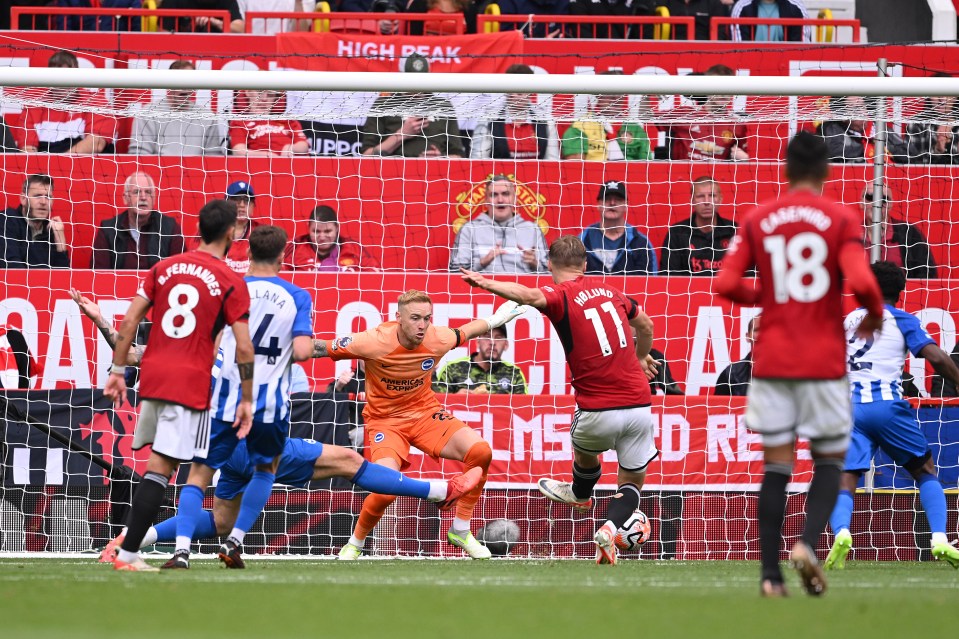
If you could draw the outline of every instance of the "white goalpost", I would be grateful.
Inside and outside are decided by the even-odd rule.
[[[744,398],[716,395],[719,372],[751,352],[746,328],[758,309],[731,307],[713,296],[710,274],[720,260],[680,271],[667,243],[670,229],[693,217],[695,185],[705,180],[716,187],[710,206],[732,224],[752,206],[786,190],[781,160],[786,141],[798,130],[822,131],[824,122],[848,122],[863,140],[863,156],[834,164],[826,193],[860,210],[878,253],[894,220],[921,232],[902,247],[905,268],[921,248],[927,257],[910,276],[903,307],[915,314],[947,353],[955,348],[959,301],[951,281],[958,273],[959,163],[920,162],[912,154],[909,123],[924,122],[937,131],[959,130],[959,79],[904,76],[894,62],[878,77],[713,75],[476,74],[172,70],[0,67],[0,103],[13,139],[30,140],[30,114],[37,110],[70,111],[59,127],[86,119],[112,131],[111,153],[0,153],[6,206],[17,208],[29,175],[51,175],[51,215],[63,219],[70,268],[2,270],[0,322],[22,332],[30,353],[41,365],[25,392],[6,394],[15,410],[1,412],[0,556],[92,552],[115,534],[129,497],[111,482],[111,467],[142,471],[144,456],[131,450],[136,404],[113,411],[100,393],[110,361],[109,345],[69,298],[72,288],[95,300],[108,323],[118,323],[137,287],[138,273],[93,267],[101,223],[128,208],[127,179],[142,174],[152,184],[154,209],[175,219],[189,249],[199,207],[238,181],[249,183],[253,223],[281,225],[295,244],[316,243],[309,217],[322,205],[337,215],[340,252],[298,263],[291,248],[288,277],[314,294],[316,336],[332,340],[392,318],[399,294],[414,287],[434,296],[436,324],[455,325],[491,312],[496,301],[463,285],[452,264],[451,249],[461,228],[485,210],[488,179],[502,173],[514,184],[516,215],[537,225],[549,241],[599,223],[598,193],[612,182],[626,191],[627,222],[646,238],[651,262],[644,273],[606,275],[644,307],[657,325],[655,348],[662,353],[678,386],[662,385],[653,405],[661,458],[653,463],[640,508],[652,519],[653,537],[631,557],[690,559],[758,559],[757,494],[762,471],[759,442],[743,425]],[[499,518],[516,522],[521,533],[509,555],[526,558],[593,558],[592,517],[546,501],[534,488],[539,475],[569,477],[572,459],[568,433],[574,408],[560,339],[539,313],[528,313],[511,326],[504,358],[522,369],[526,393],[509,395],[488,386],[481,392],[441,395],[440,400],[491,443],[494,455],[488,486],[476,509],[473,532]],[[365,494],[339,479],[297,488],[277,486],[264,515],[246,540],[248,554],[330,556],[347,540]],[[859,557],[879,559],[923,559],[929,531],[908,475],[881,457],[857,498],[853,525]],[[316,361],[304,366],[311,393],[296,394],[292,436],[363,448],[362,393],[334,386],[338,377],[361,374],[345,362]],[[365,546],[373,557],[458,557],[443,539],[452,516],[427,503],[400,497]],[[915,405],[948,490],[951,531],[955,532],[959,475],[959,407],[935,396],[944,386],[913,356],[905,366],[919,394]],[[461,151],[445,157],[389,157],[368,140],[388,134],[363,127],[369,118],[401,120],[413,116],[452,123],[443,135],[461,137]],[[157,130],[203,121],[218,134],[216,149],[182,147],[181,154],[125,153],[146,124]],[[492,121],[554,136],[555,158],[531,142],[524,159],[470,155]],[[260,126],[265,137],[303,128],[313,146],[267,155],[236,152],[238,136]],[[798,535],[811,462],[803,447],[792,482],[784,535]],[[408,473],[421,478],[452,476],[459,468],[413,451]],[[349,152],[324,156],[312,139],[317,122],[336,129]],[[629,161],[562,159],[596,152],[569,130],[601,130],[601,148]],[[598,493],[600,509],[614,487],[615,456],[606,454]],[[169,90],[186,92],[193,111],[164,104]],[[542,286],[548,273],[497,274]],[[642,158],[631,158],[639,130],[648,138]],[[268,106],[253,108],[254,91],[272,91]],[[465,346],[452,351],[436,368],[475,351]],[[523,117],[509,110],[509,94],[522,96]],[[343,262],[347,243],[362,257]]]

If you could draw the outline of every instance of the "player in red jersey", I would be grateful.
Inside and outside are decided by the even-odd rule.
[[[236,206],[220,199],[207,204],[198,212],[202,243],[197,250],[162,260],[148,271],[120,326],[115,355],[104,393],[119,406],[126,398],[125,363],[137,326],[152,306],[154,324],[142,359],[140,389],[140,414],[134,438],[133,449],[153,445],[146,470],[134,496],[126,536],[113,566],[118,570],[156,571],[137,555],[141,539],[157,515],[170,477],[181,462],[207,456],[210,440],[209,400],[217,336],[225,325],[231,325],[237,341],[236,359],[241,378],[242,398],[234,425],[242,439],[252,426],[252,385],[254,353],[247,322],[251,302],[245,281],[223,261],[232,241],[236,219]]]
[[[647,359],[653,338],[653,323],[636,302],[599,278],[585,277],[586,248],[577,236],[562,236],[549,247],[549,268],[555,285],[534,289],[515,283],[494,281],[474,272],[461,268],[465,282],[505,298],[539,309],[553,324],[565,349],[576,397],[577,409],[570,432],[574,455],[572,483],[543,478],[538,481],[539,490],[549,498],[584,511],[592,507],[592,489],[601,476],[600,454],[611,449],[616,450],[619,464],[618,491],[609,505],[604,524],[596,531],[597,563],[616,564],[615,533],[637,507],[648,464],[660,454],[654,443]],[[636,329],[637,337],[634,344],[631,327]],[[616,381],[610,384],[612,370]]]
[[[800,131],[787,146],[785,172],[791,188],[784,197],[760,205],[745,215],[714,286],[718,294],[736,303],[762,306],[763,328],[754,347],[753,380],[748,391],[747,426],[763,436],[765,468],[759,499],[760,540],[762,564],[761,593],[766,596],[785,596],[779,558],[786,489],[791,474],[796,437],[808,438],[814,459],[814,476],[807,492],[805,525],[801,539],[793,546],[790,559],[809,595],[821,595],[827,586],[814,551],[838,495],[840,477],[852,426],[849,384],[846,378],[846,345],[841,298],[844,278],[867,314],[857,330],[864,340],[882,327],[882,297],[863,248],[860,214],[821,195],[829,171],[827,147],[821,137]],[[759,285],[755,288],[744,281],[745,273],[755,267]]]

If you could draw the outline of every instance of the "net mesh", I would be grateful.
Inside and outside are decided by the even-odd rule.
[[[54,177],[49,215],[62,219],[70,269],[5,270],[0,303],[0,322],[21,330],[38,364],[32,390],[14,403],[42,427],[6,413],[0,539],[2,551],[80,551],[101,546],[114,533],[128,496],[118,492],[106,469],[45,433],[43,424],[104,461],[142,471],[145,455],[130,450],[136,403],[114,413],[100,395],[110,357],[109,347],[68,296],[73,288],[99,302],[107,322],[117,325],[137,287],[137,273],[95,269],[96,235],[103,221],[124,213],[137,196],[176,220],[188,246],[196,234],[196,211],[238,180],[255,190],[251,220],[283,226],[299,245],[311,244],[308,216],[318,204],[337,210],[341,245],[358,253],[325,266],[289,259],[290,279],[314,293],[317,337],[342,336],[392,318],[399,293],[417,287],[434,295],[436,324],[455,326],[494,310],[493,297],[470,292],[449,269],[459,231],[487,208],[487,179],[505,173],[515,186],[517,216],[538,226],[548,241],[598,222],[605,211],[596,203],[600,187],[622,182],[627,193],[628,222],[649,240],[651,262],[636,276],[611,275],[609,279],[638,300],[657,324],[655,344],[677,383],[662,382],[653,407],[661,459],[652,465],[641,507],[653,520],[653,538],[634,555],[649,558],[713,559],[758,558],[756,503],[761,470],[760,442],[743,427],[744,400],[714,394],[720,371],[748,355],[747,325],[756,310],[725,307],[713,297],[710,277],[721,255],[678,255],[663,247],[670,228],[693,215],[692,181],[707,176],[717,189],[707,204],[733,222],[751,206],[785,190],[780,161],[790,134],[841,122],[844,162],[835,164],[827,193],[872,215],[862,196],[873,193],[877,126],[886,133],[888,215],[920,232],[891,245],[911,273],[903,307],[916,314],[948,353],[955,345],[955,302],[949,280],[959,239],[952,230],[957,116],[953,99],[724,96],[593,96],[575,92],[509,97],[499,94],[401,94],[318,92],[195,91],[171,98],[166,91],[4,88],[5,122],[13,144],[68,144],[63,153],[4,154],[3,188],[9,208],[19,207],[25,176],[40,173]],[[528,395],[475,393],[441,398],[454,414],[478,430],[495,450],[489,485],[476,509],[473,531],[496,519],[511,519],[521,531],[510,555],[524,557],[593,557],[592,531],[615,487],[615,456],[606,455],[596,511],[584,515],[545,500],[534,489],[538,476],[569,477],[571,458],[568,431],[574,412],[561,344],[547,321],[533,312],[515,322],[503,358],[522,370]],[[332,554],[348,539],[364,494],[341,479],[297,489],[278,487],[245,546],[247,553]],[[924,559],[929,532],[908,476],[881,457],[857,499],[853,528],[857,558]],[[362,395],[324,394],[340,376],[357,375],[348,363],[318,361],[305,364],[311,394],[298,394],[292,435],[363,449]],[[400,497],[375,531],[366,548],[374,556],[461,556],[444,539],[452,517],[426,503]],[[444,126],[443,137],[419,140],[424,150],[459,136],[462,157],[388,157],[374,148],[390,135],[386,128],[412,116],[425,127]],[[917,409],[949,490],[959,478],[952,407]],[[798,536],[811,464],[803,449],[791,489],[785,536]],[[409,472],[416,477],[451,477],[461,466],[413,452]],[[921,395],[942,394],[943,384],[913,357],[906,368]],[[116,154],[67,153],[83,139],[84,126],[101,133]],[[488,144],[481,142],[491,120],[510,124],[513,136]],[[608,56],[579,61],[601,71],[618,67]],[[462,346],[436,365],[437,369],[475,350]],[[910,66],[891,64],[889,75],[917,74]],[[857,74],[875,75],[875,61],[858,66]],[[520,275],[524,284],[546,283],[545,276]],[[954,498],[950,497],[950,532],[957,526]],[[529,57],[524,61],[543,70],[550,61]],[[503,143],[515,157],[492,157]],[[561,158],[595,154],[604,162]],[[705,56],[701,71],[717,62]],[[494,379],[481,390],[498,391]]]

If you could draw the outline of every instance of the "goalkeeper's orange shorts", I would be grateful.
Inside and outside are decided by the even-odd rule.
[[[401,470],[407,469],[410,465],[409,461],[410,447],[414,446],[431,457],[437,458],[455,433],[463,428],[469,428],[466,424],[445,410],[438,409],[434,412],[407,419],[375,419],[367,420],[365,426],[365,457],[373,463],[385,458],[393,458],[399,465]]]

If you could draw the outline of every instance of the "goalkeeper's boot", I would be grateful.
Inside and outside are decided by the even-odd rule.
[[[177,550],[172,558],[162,565],[161,569],[166,570],[189,569],[190,567],[189,559],[190,555],[189,551],[185,550]]]
[[[827,586],[824,572],[813,550],[804,541],[799,541],[793,546],[790,556],[790,564],[798,573],[805,591],[811,596],[821,596],[826,590]]]
[[[231,539],[227,539],[221,546],[218,553],[218,559],[229,569],[245,569],[245,564],[240,551],[240,546]]]
[[[852,537],[849,529],[841,529],[835,536],[834,543],[825,561],[823,566],[825,570],[840,570],[844,569],[847,556],[852,548]]]
[[[362,553],[362,548],[347,542],[341,549],[338,554],[337,559],[343,561],[351,561],[359,559]]]
[[[439,510],[444,511],[452,509],[460,498],[474,489],[481,482],[483,473],[482,469],[477,466],[464,473],[456,476],[447,482],[447,494],[444,500],[438,503]]]
[[[447,538],[449,543],[464,550],[472,559],[482,560],[489,559],[492,554],[490,550],[476,539],[470,531],[463,533],[458,533],[451,529],[448,531]]]
[[[959,569],[959,550],[953,544],[945,543],[938,543],[933,545],[932,550],[932,554],[935,559],[946,562],[955,569]]]
[[[540,478],[537,483],[540,492],[552,501],[571,505],[574,509],[584,512],[588,511],[592,508],[593,500],[589,497],[584,500],[578,499],[572,490],[572,484],[569,482],[562,482],[548,478]]]
[[[119,571],[142,572],[160,572],[159,568],[148,564],[140,557],[139,556],[132,562],[126,562],[116,559],[113,563],[114,570]]]
[[[596,563],[602,565],[606,564],[611,565],[616,565],[617,561],[617,550],[615,544],[615,531],[611,523],[607,522],[594,534],[594,541],[597,547]]]
[[[101,552],[98,559],[99,563],[113,563],[116,558],[118,548],[121,546],[125,538],[125,534],[121,533],[116,537],[108,542]]]

